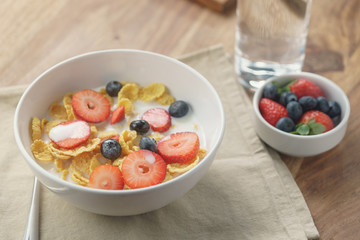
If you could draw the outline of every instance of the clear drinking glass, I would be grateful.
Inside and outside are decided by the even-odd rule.
[[[265,80],[270,77],[292,72],[299,72],[302,68],[305,55],[305,49],[311,10],[312,0],[237,0],[237,17],[235,47],[235,70],[241,83],[251,90],[255,90],[262,85]]]

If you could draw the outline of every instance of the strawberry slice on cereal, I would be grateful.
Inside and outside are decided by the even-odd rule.
[[[161,183],[165,179],[166,171],[166,164],[160,155],[157,154],[148,150],[139,150],[129,154],[124,160],[122,164],[122,172],[124,179],[125,184],[132,188],[142,188],[147,187]]]
[[[122,105],[119,106],[119,107],[114,110],[111,116],[110,122],[111,124],[112,125],[123,120],[125,117],[125,107]]]
[[[71,121],[63,122],[57,125],[51,129],[49,133],[49,137],[51,140],[53,142],[61,148],[70,149],[74,148],[85,142],[89,139],[91,132],[90,126],[87,122],[80,120],[73,120]]]
[[[124,188],[124,182],[122,174],[119,168],[115,166],[111,165],[101,165],[97,167],[96,167],[92,173],[90,175],[88,186],[88,187],[109,190],[120,190]]]
[[[171,126],[171,117],[170,115],[165,109],[161,108],[152,108],[148,110],[142,115],[142,120],[144,120],[148,122],[150,126],[153,131],[162,132],[166,132]]]
[[[109,100],[105,96],[98,92],[88,89],[84,89],[86,90],[79,91],[74,94],[72,98],[72,106],[75,114],[83,120],[92,123],[97,123],[101,122],[105,120],[109,117],[110,113],[111,106]]]
[[[182,163],[180,164],[188,163],[194,160],[198,153],[200,147],[199,138],[197,134],[193,132],[178,132],[165,137],[161,139],[158,143],[157,147],[159,153],[162,157],[168,164],[175,163]]]

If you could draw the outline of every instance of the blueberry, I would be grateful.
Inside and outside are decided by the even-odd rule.
[[[106,158],[112,160],[114,160],[120,157],[122,149],[121,146],[117,140],[113,139],[107,139],[102,142],[100,150],[101,150],[101,154]]]
[[[342,116],[338,115],[332,118],[332,119],[334,126],[336,126],[340,123],[341,119],[341,117]]]
[[[286,107],[289,117],[295,122],[297,122],[301,116],[302,116],[303,112],[302,108],[299,102],[293,101],[292,101],[288,103]]]
[[[278,89],[275,84],[271,83],[267,83],[264,87],[263,94],[264,98],[268,98],[273,100],[276,101],[279,95],[278,94]]]
[[[107,94],[113,97],[115,97],[119,94],[118,93],[122,87],[122,84],[120,82],[116,81],[110,81],[112,82],[108,82],[106,86],[106,90]]]
[[[302,107],[302,108],[304,112],[315,109],[317,105],[317,101],[314,97],[310,96],[303,96],[305,97],[301,97],[298,102],[299,102]]]
[[[146,149],[151,151],[157,153],[157,144],[155,139],[148,137],[141,137],[139,144],[140,149]]]
[[[130,129],[135,131],[139,134],[145,134],[149,131],[150,127],[149,123],[147,121],[143,120],[135,120],[130,123]]]
[[[168,111],[170,115],[170,116],[178,118],[185,116],[188,112],[189,111],[189,107],[187,103],[185,101],[179,100],[174,102],[170,105]]]
[[[329,104],[326,98],[321,96],[320,96],[318,97],[317,98],[318,103],[317,105],[317,109],[322,112],[327,113],[329,110]]]
[[[330,117],[331,118],[338,116],[341,114],[341,108],[339,104],[335,101],[329,101],[329,111],[327,113]]]
[[[291,118],[287,117],[283,117],[281,118],[280,118],[276,124],[276,128],[278,128],[280,130],[287,132],[291,132],[295,130],[295,124],[293,120]]]
[[[297,101],[297,96],[292,92],[283,92],[280,96],[280,101],[279,99],[280,104],[284,105],[282,106],[287,106],[288,103],[292,101]]]

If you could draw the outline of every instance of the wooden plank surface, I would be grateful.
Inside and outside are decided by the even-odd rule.
[[[0,8],[0,87],[30,83],[41,73],[58,62],[75,55],[90,51],[115,48],[132,48],[152,51],[175,57],[217,44],[221,43],[230,54],[234,53],[235,10],[232,9],[221,14],[194,2],[185,0],[136,0],[97,0],[79,1],[61,0],[57,1],[49,0],[1,0]],[[321,235],[321,239],[359,239],[360,233],[360,156],[359,152],[360,140],[360,109],[357,105],[360,100],[360,0],[341,0],[335,1],[317,0],[313,3],[304,70],[318,73],[333,80],[348,94],[352,108],[347,132],[343,141],[334,149],[315,157],[299,158],[283,157],[305,197]]]

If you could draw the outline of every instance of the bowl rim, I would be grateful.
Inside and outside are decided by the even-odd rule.
[[[126,195],[143,193],[167,187],[165,186],[170,185],[183,179],[187,176],[196,172],[203,165],[207,162],[209,158],[215,154],[222,141],[225,130],[225,114],[222,102],[217,92],[211,83],[201,74],[193,68],[177,59],[161,54],[144,50],[132,49],[110,49],[87,52],[66,59],[52,66],[39,75],[24,91],[18,103],[16,108],[13,122],[14,126],[14,134],[17,145],[20,151],[28,164],[47,178],[48,178],[55,182],[59,185],[63,185],[70,189],[82,192],[86,192],[95,194],[116,195]],[[29,92],[36,83],[46,75],[55,69],[67,63],[94,55],[106,54],[107,53],[132,53],[148,55],[164,59],[174,64],[179,65],[183,68],[189,71],[195,75],[208,86],[220,108],[220,131],[218,136],[215,141],[215,144],[211,150],[207,152],[206,156],[193,168],[177,177],[166,182],[163,182],[159,184],[143,188],[133,189],[127,189],[126,191],[116,190],[109,190],[90,188],[86,186],[81,186],[61,179],[52,174],[39,165],[33,157],[26,151],[24,146],[22,143],[20,133],[18,128],[19,116],[19,111]]]
[[[339,130],[343,128],[347,124],[350,114],[350,105],[349,100],[347,96],[343,90],[335,83],[329,79],[323,76],[314,73],[306,72],[300,72],[296,73],[290,73],[272,77],[265,81],[265,82],[261,87],[256,90],[253,99],[253,108],[256,116],[261,122],[263,124],[275,132],[284,136],[291,137],[298,139],[313,139],[326,137],[335,134]],[[259,109],[259,104],[262,94],[264,88],[267,83],[275,81],[278,79],[289,78],[301,78],[299,77],[310,78],[315,78],[326,83],[332,88],[339,92],[342,98],[344,99],[345,107],[344,115],[339,124],[332,129],[324,133],[316,135],[298,135],[285,132],[278,129],[267,122],[262,116]]]

